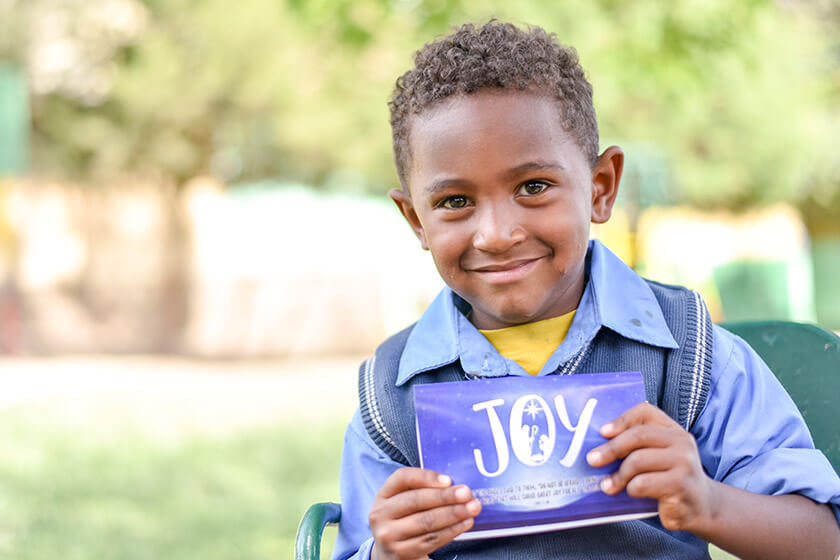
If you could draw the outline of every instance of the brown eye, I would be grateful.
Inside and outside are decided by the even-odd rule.
[[[520,186],[518,190],[518,194],[528,196],[532,196],[537,195],[549,188],[549,185],[541,181],[528,181]]]
[[[452,196],[443,200],[439,205],[443,207],[449,209],[460,209],[466,207],[468,202],[467,198],[463,196]]]

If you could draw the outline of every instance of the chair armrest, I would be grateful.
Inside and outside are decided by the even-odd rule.
[[[321,538],[325,526],[329,524],[334,525],[339,523],[341,515],[341,509],[340,504],[329,502],[322,502],[311,505],[302,518],[297,531],[295,550],[295,560],[320,560],[320,552]]]

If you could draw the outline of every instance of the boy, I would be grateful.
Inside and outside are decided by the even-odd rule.
[[[386,341],[360,370],[360,408],[347,430],[341,476],[343,514],[334,557],[391,558],[708,558],[707,541],[747,558],[835,558],[840,551],[840,481],[824,456],[813,448],[807,428],[787,395],[757,356],[741,340],[713,325],[699,297],[691,291],[644,281],[599,243],[589,241],[589,222],[604,223],[610,216],[622,170],[623,153],[615,146],[598,155],[598,135],[591,90],[574,53],[541,29],[523,30],[493,21],[479,28],[467,25],[416,53],[415,67],[399,79],[390,105],[396,163],[403,188],[389,193],[448,284],[415,325]],[[618,471],[603,480],[602,491],[657,499],[659,516],[655,518],[509,538],[452,542],[471,526],[481,507],[465,485],[454,486],[447,475],[418,468],[411,387],[418,383],[511,375],[570,374],[599,371],[644,371],[648,403],[636,406],[600,430],[608,441],[585,458],[594,467],[622,460]]]

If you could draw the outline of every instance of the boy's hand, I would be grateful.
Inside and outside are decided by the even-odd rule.
[[[427,469],[404,467],[394,472],[386,481],[375,497],[369,517],[369,523],[374,539],[374,545],[371,556],[373,560],[399,559],[403,560],[427,558],[428,554],[450,542],[457,536],[472,527],[474,518],[481,510],[480,502],[472,497],[470,489],[465,485],[453,486],[449,477]]]
[[[703,471],[694,437],[661,410],[647,402],[632,408],[613,421],[602,426],[600,434],[611,440],[587,453],[587,462],[596,468],[623,459],[619,469],[601,482],[601,489],[608,494],[615,494],[626,488],[630,496],[658,499],[658,511],[663,526],[670,530],[695,530],[707,525],[713,515],[713,482]]]

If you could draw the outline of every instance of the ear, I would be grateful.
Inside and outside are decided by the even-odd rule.
[[[425,235],[424,229],[417,214],[412,201],[408,194],[403,189],[391,189],[388,194],[391,199],[393,200],[419,240],[423,249],[428,251],[428,246]]]
[[[618,146],[611,146],[602,153],[592,171],[592,198],[591,219],[592,223],[604,223],[609,220],[616,198],[624,164],[624,153]]]

